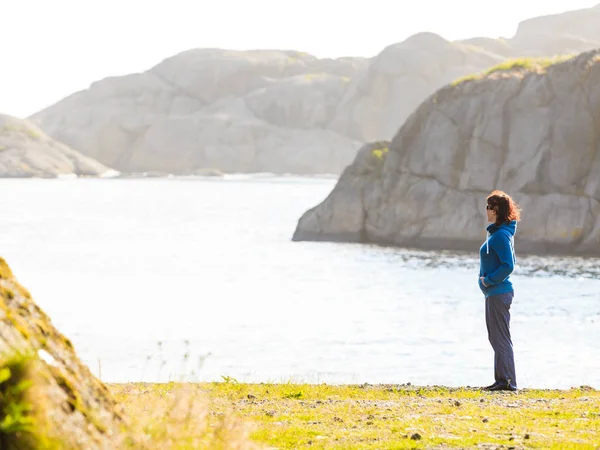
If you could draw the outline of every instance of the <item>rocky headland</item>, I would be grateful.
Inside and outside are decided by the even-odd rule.
[[[50,137],[37,126],[29,121],[0,114],[0,178],[24,178],[31,177],[50,178],[67,175],[88,176],[97,177],[111,172],[108,167],[85,155]]]
[[[398,129],[420,104],[434,92],[457,79],[481,72],[508,59],[578,53],[600,47],[600,7],[531,19],[521,23],[514,37],[507,39],[476,38],[452,42],[432,33],[420,33],[388,47],[372,58],[319,58],[303,52],[272,50],[234,51],[219,49],[193,49],[170,57],[145,72],[103,79],[29,117],[52,137],[121,172],[147,172],[185,174],[215,170],[222,172],[263,172],[309,174],[340,174],[353,160],[362,144],[376,140],[392,139]]]
[[[504,64],[480,76],[466,77],[435,92],[410,116],[389,144],[378,142],[364,145],[353,162],[344,172],[328,198],[301,216],[293,240],[329,240],[374,243],[425,248],[474,250],[485,238],[485,198],[493,189],[502,189],[511,194],[522,207],[524,220],[519,224],[516,240],[521,252],[551,253],[600,254],[600,49],[565,60],[522,60],[510,65]]]

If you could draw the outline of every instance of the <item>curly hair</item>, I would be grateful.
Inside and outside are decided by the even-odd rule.
[[[519,206],[509,195],[502,191],[498,190],[494,190],[486,199],[488,205],[492,210],[496,212],[496,225],[498,225],[515,220],[520,221],[521,211]]]

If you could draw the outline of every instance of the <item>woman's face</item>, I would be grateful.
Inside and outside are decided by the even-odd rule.
[[[496,221],[496,213],[489,204],[488,206],[487,204],[486,209],[487,217],[487,221],[490,223],[495,223]]]

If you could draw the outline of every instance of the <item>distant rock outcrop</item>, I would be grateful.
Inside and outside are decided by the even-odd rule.
[[[392,45],[386,48],[374,59],[366,70],[356,76],[338,107],[330,128],[342,134],[363,142],[392,137],[402,123],[429,94],[457,78],[472,73],[478,72],[503,61],[504,57],[490,53],[476,47],[450,42],[432,33],[422,33],[412,37],[401,43]]]
[[[253,51],[245,52],[205,49],[184,52],[166,60],[145,73],[106,79],[93,84],[88,90],[73,95],[31,118],[56,138],[121,171],[157,171],[178,173],[207,168],[228,172],[255,172],[338,173],[353,160],[360,143],[325,128],[333,116],[351,76],[366,65],[366,59],[321,60],[305,53],[277,51]]]
[[[576,53],[600,47],[600,4],[596,7],[528,19],[519,24],[516,34],[510,41],[510,45],[519,51],[521,55],[540,56],[558,53]]]
[[[522,23],[513,39],[479,38],[450,42],[432,33],[419,33],[402,42],[388,46],[374,58],[320,59],[298,51],[233,51],[214,49],[195,49],[177,54],[143,73],[104,79],[36,114],[31,118],[53,137],[118,170],[125,172],[157,172],[192,173],[198,170],[214,169],[226,172],[249,172],[340,173],[352,160],[363,143],[375,140],[389,139],[426,97],[455,79],[482,71],[509,58],[583,52],[600,46],[600,7],[528,20]]]
[[[31,122],[0,114],[0,177],[54,177],[62,175],[98,176],[108,172],[109,168],[61,143],[51,138]]]
[[[126,422],[120,408],[112,398],[107,388],[90,373],[77,357],[70,341],[56,330],[47,316],[35,303],[28,292],[17,282],[5,261],[0,257],[0,406],[1,410],[0,449],[29,450],[46,448],[76,450],[86,450],[118,448],[123,441]]]
[[[600,48],[600,7],[566,12],[566,13],[529,19],[521,23],[515,36],[511,39],[475,38],[453,42],[448,41],[432,33],[419,33],[400,43],[389,46],[373,59],[368,68],[355,77],[340,105],[330,128],[362,142],[391,138],[412,112],[432,93],[455,79],[482,71],[510,58],[549,56],[578,53]]]
[[[578,254],[600,254],[600,50],[582,54],[570,60],[546,67],[544,63],[510,67],[445,87],[433,94],[413,113],[399,130],[386,152],[366,146],[359,152],[353,164],[345,170],[331,194],[319,205],[303,214],[294,235],[293,240],[338,240],[376,243],[426,248],[475,249],[485,237],[485,196],[495,189],[502,189],[512,195],[523,208],[525,219],[519,226],[516,238],[521,252],[564,252]]]

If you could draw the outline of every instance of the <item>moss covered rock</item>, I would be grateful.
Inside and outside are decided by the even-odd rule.
[[[54,327],[49,318],[33,301],[28,291],[18,283],[5,261],[0,257],[0,449],[98,449],[119,448],[125,441],[126,422],[120,409],[104,384],[94,377],[89,370],[78,358],[71,342]]]

